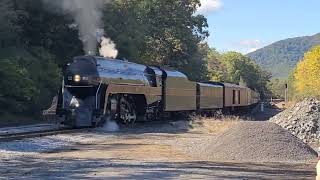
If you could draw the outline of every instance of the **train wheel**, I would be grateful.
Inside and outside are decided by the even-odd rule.
[[[119,103],[120,101],[120,107],[119,111],[120,119],[126,124],[131,124],[135,122],[137,118],[137,113],[135,104],[132,98],[128,96],[123,96],[122,98],[121,96]]]

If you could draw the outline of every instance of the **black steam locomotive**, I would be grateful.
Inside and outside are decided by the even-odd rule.
[[[74,58],[72,63],[66,69],[60,92],[54,103],[52,108],[44,113],[47,117],[50,113],[59,116],[59,122],[74,127],[86,127],[98,125],[102,123],[109,118],[126,123],[132,123],[138,120],[152,120],[163,117],[166,114],[181,112],[213,112],[222,109],[227,109],[232,110],[251,106],[258,103],[260,99],[259,94],[246,87],[226,83],[212,82],[206,82],[202,83],[189,81],[187,77],[182,73],[172,69],[153,66],[148,66],[125,61],[94,56],[82,56]]]

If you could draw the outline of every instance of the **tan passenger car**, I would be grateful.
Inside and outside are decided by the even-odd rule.
[[[218,85],[203,83],[197,83],[198,95],[198,109],[205,110],[218,109],[222,109],[223,107],[223,87],[222,85]]]

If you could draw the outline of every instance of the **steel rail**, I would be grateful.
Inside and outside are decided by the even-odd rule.
[[[19,133],[12,133],[8,134],[0,135],[0,143],[3,142],[8,142],[12,141],[25,139],[30,138],[42,137],[47,136],[55,135],[60,134],[67,134],[81,132],[90,130],[88,129],[90,128],[78,129],[65,128],[63,129],[58,129],[60,130],[54,129],[56,130],[50,130],[34,131]]]

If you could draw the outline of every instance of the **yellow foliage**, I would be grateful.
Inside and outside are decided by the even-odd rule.
[[[297,67],[294,74],[294,80],[295,78],[294,85],[295,89],[299,96],[308,97],[320,97],[320,46],[313,47],[310,51],[305,54],[303,60],[300,61],[297,65]]]

